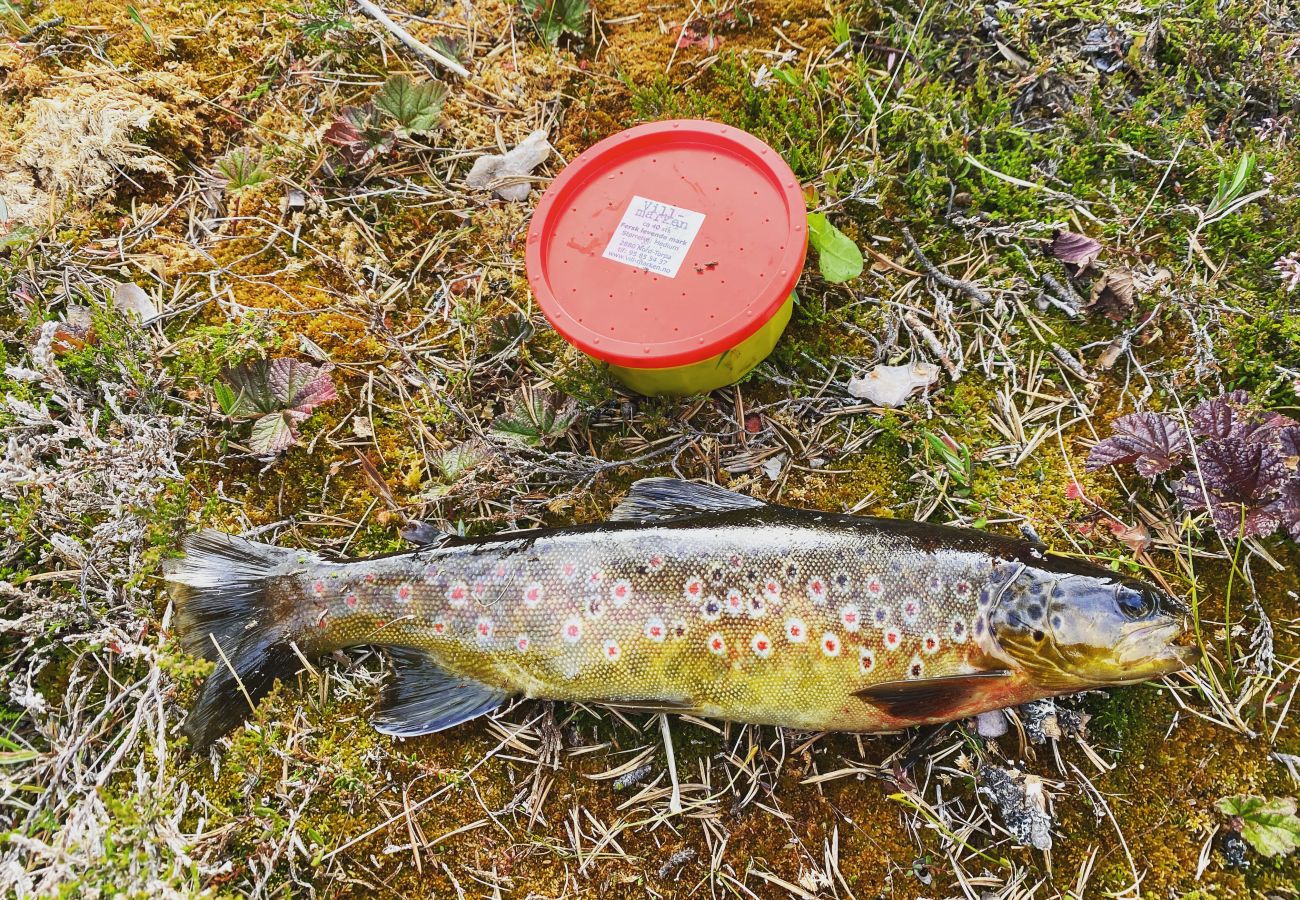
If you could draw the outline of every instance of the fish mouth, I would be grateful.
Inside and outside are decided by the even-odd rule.
[[[1172,619],[1141,625],[1126,633],[1115,649],[1115,657],[1124,677],[1114,682],[1120,684],[1134,683],[1169,674],[1197,665],[1202,657],[1197,646],[1178,642],[1188,634],[1185,621]]]

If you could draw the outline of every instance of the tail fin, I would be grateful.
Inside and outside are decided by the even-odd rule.
[[[291,637],[283,608],[276,611],[268,588],[276,579],[295,574],[308,559],[302,552],[278,548],[207,529],[185,540],[185,557],[168,562],[164,571],[177,609],[177,624],[184,649],[216,663],[182,727],[194,749],[200,750],[247,719],[255,703],[272,688],[276,680],[296,673],[301,664],[289,644]]]

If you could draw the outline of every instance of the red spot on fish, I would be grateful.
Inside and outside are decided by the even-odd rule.
[[[322,580],[317,580],[313,582],[312,589],[315,594],[319,596],[324,594],[326,589],[325,584]]]
[[[439,619],[434,621],[431,626],[431,628],[434,634],[440,636],[446,633],[447,625],[444,620]]]
[[[763,632],[758,632],[753,637],[751,641],[751,647],[754,653],[761,658],[767,658],[772,653],[772,644],[769,638]]]
[[[526,606],[530,608],[534,608],[540,604],[544,595],[544,589],[542,584],[538,582],[533,582],[525,587],[523,594],[523,601]]]
[[[516,638],[515,645],[516,649],[521,653],[527,652],[530,646],[530,638],[526,635],[520,635]]]
[[[644,630],[645,636],[649,639],[656,642],[662,642],[666,636],[666,627],[662,619],[657,617],[653,617],[647,620]]]
[[[812,602],[819,605],[825,601],[828,589],[826,584],[822,579],[814,578],[807,583],[807,592]]]
[[[857,606],[850,604],[841,608],[840,613],[840,620],[845,629],[852,633],[857,632],[861,624],[861,615]]]
[[[571,578],[575,576],[577,571],[576,565],[571,562],[566,562],[561,565],[561,573],[566,578]]]
[[[618,580],[612,586],[610,592],[610,598],[614,605],[621,607],[632,597],[632,587],[630,582],[626,580]]]
[[[719,632],[713,632],[707,640],[707,645],[710,652],[716,655],[722,655],[726,653],[726,646],[724,637]]]
[[[932,654],[938,651],[941,644],[937,635],[930,634],[923,637],[922,648],[927,654]]]
[[[494,633],[494,626],[490,619],[484,618],[480,618],[476,625],[476,631],[479,638],[483,640],[491,639]]]
[[[697,577],[692,577],[685,582],[684,589],[684,595],[690,599],[697,599],[702,596],[704,585],[702,580]]]
[[[454,608],[463,608],[467,602],[469,591],[468,587],[465,583],[461,582],[451,586],[448,590],[447,594],[447,598],[450,604]]]
[[[802,643],[806,638],[806,627],[804,622],[798,618],[792,617],[786,620],[785,629],[787,638],[793,643]]]
[[[744,598],[741,592],[735,588],[731,588],[726,593],[725,600],[727,612],[732,615],[737,615],[744,611]]]
[[[833,657],[838,656],[840,649],[840,643],[837,636],[828,632],[823,635],[821,639],[821,645],[823,653],[829,657]]]
[[[865,674],[873,670],[875,666],[875,654],[873,650],[864,647],[860,649],[859,655],[860,671]]]
[[[561,633],[564,640],[569,643],[576,643],[582,637],[582,622],[576,617],[571,617],[563,623]]]
[[[663,555],[658,553],[653,553],[648,557],[646,562],[650,569],[655,570],[661,569],[665,562],[665,559]]]
[[[345,596],[344,601],[348,607],[354,609],[357,607],[359,600],[356,594],[350,592]]]
[[[621,655],[621,649],[617,641],[610,639],[604,642],[603,648],[606,659],[612,662],[617,661]]]
[[[376,582],[376,577],[374,573],[367,573],[364,575],[364,579],[367,583],[372,584]]]
[[[897,630],[889,629],[884,632],[884,644],[887,649],[894,649],[901,643],[901,635]]]
[[[403,584],[398,587],[395,592],[395,598],[400,603],[409,603],[413,594],[413,590],[411,586],[407,584]]]
[[[884,592],[884,586],[880,579],[873,575],[868,581],[866,587],[867,592],[873,596],[881,596]]]

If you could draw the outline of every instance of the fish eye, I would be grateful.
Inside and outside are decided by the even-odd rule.
[[[1117,590],[1116,601],[1122,614],[1127,618],[1133,620],[1143,619],[1155,610],[1156,604],[1154,596],[1148,591],[1141,591],[1126,587],[1121,587]]]

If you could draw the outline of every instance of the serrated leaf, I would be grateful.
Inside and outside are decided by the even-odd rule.
[[[1269,799],[1254,795],[1237,795],[1221,799],[1218,803],[1219,810],[1226,815],[1241,817],[1242,822],[1241,835],[1257,852],[1266,857],[1285,856],[1300,847],[1300,817],[1296,817],[1297,799],[1289,797],[1280,797]]]
[[[317,366],[290,358],[252,362],[229,370],[213,388],[218,404],[227,416],[238,419],[257,417],[252,427],[250,446],[258,454],[276,454],[291,446],[297,439],[296,425],[307,418],[316,407],[337,397],[328,366]]]
[[[1198,450],[1199,467],[1174,484],[1174,492],[1189,510],[1209,510],[1219,534],[1227,538],[1263,536],[1273,533],[1281,522],[1281,514],[1275,502],[1289,474],[1279,453],[1272,445],[1231,438],[1205,440]]]
[[[374,106],[394,119],[406,134],[424,135],[434,131],[438,125],[443,104],[447,94],[447,88],[439,82],[431,81],[414,82],[405,75],[395,75],[388,79],[373,99]]]
[[[826,282],[837,283],[844,282],[860,276],[864,267],[864,260],[861,251],[850,238],[829,222],[824,214],[810,212],[808,216],[809,242],[818,253],[819,270]]]
[[[268,371],[268,382],[276,400],[283,409],[296,411],[306,415],[319,405],[336,399],[337,395],[327,366],[319,367],[290,358],[273,360]]]
[[[291,446],[296,440],[296,435],[288,417],[282,411],[262,416],[253,423],[250,439],[250,447],[256,454],[277,454]]]
[[[1090,450],[1086,465],[1090,471],[1113,465],[1136,463],[1139,473],[1148,478],[1169,470],[1189,449],[1187,438],[1181,427],[1170,417],[1150,412],[1139,412],[1124,416],[1112,423],[1113,436],[1101,441]]]
[[[556,45],[566,32],[580,38],[585,36],[590,9],[587,0],[522,0],[521,5],[532,21],[535,28],[544,41],[552,46]]]
[[[577,407],[573,400],[559,393],[527,388],[511,401],[507,412],[493,420],[492,431],[499,436],[535,447],[550,443],[567,432],[577,418]]]
[[[225,182],[225,186],[233,195],[269,180],[271,175],[262,168],[263,158],[261,153],[242,147],[231,150],[217,160],[216,167],[219,174]]]

